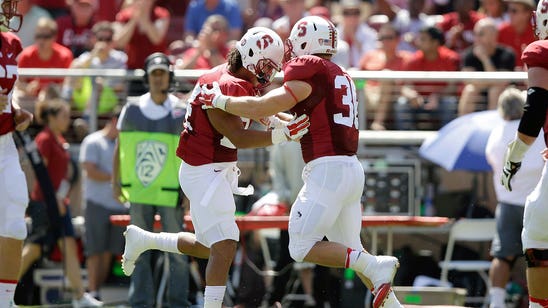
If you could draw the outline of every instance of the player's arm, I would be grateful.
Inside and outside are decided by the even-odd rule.
[[[211,109],[207,111],[208,117],[213,127],[221,134],[229,139],[236,148],[249,148],[264,147],[272,145],[271,137],[271,133],[266,131],[246,130],[243,126],[242,120],[237,116],[230,114],[219,109]]]
[[[541,67],[532,67],[528,69],[528,79],[529,87],[527,93],[527,98],[522,117],[518,129],[517,137],[509,144],[505,159],[501,183],[507,190],[511,191],[511,180],[520,168],[523,157],[537,137],[545,122],[548,109],[548,70]]]
[[[300,140],[301,137],[308,132],[309,122],[308,116],[304,115],[292,120],[282,126],[269,131],[246,130],[243,126],[241,118],[228,113],[219,109],[211,109],[207,111],[210,122],[217,131],[229,139],[236,148],[250,148],[263,147],[282,142],[291,140],[295,141]]]
[[[212,90],[203,89],[200,99],[204,105],[221,109],[235,115],[253,119],[258,119],[291,109],[294,106],[299,102],[307,98],[312,93],[312,87],[306,82],[295,80],[284,82],[284,85],[271,91],[260,97],[247,96],[239,97],[226,96],[222,94],[218,88],[214,85]]]

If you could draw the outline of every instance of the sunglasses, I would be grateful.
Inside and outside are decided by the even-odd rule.
[[[109,37],[96,37],[96,40],[100,42],[111,42],[113,40],[112,36],[107,36]]]
[[[379,41],[392,40],[393,40],[397,37],[395,36],[379,36],[378,39]]]
[[[343,11],[343,15],[346,16],[356,16],[360,15],[360,11],[358,10],[345,10],[347,11]]]
[[[52,34],[36,34],[35,37],[35,39],[50,39],[54,37],[54,35]]]

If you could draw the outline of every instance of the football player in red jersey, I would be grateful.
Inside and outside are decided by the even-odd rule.
[[[298,21],[293,28],[286,44],[286,60],[291,58],[284,66],[284,85],[260,97],[231,97],[214,83],[213,88],[203,87],[201,99],[206,107],[215,107],[236,115],[258,119],[288,109],[297,116],[308,115],[310,120],[309,132],[300,139],[303,157],[306,163],[303,173],[304,185],[291,209],[289,224],[290,245],[289,250],[293,259],[333,267],[354,269],[374,294],[374,307],[402,307],[390,287],[399,263],[397,258],[390,256],[374,256],[365,251],[360,240],[361,219],[362,215],[360,201],[364,186],[364,171],[356,155],[358,143],[357,93],[353,80],[346,72],[330,60],[337,50],[337,32],[332,22],[317,16],[307,16]],[[330,241],[321,241],[325,235]]]
[[[31,113],[12,103],[12,90],[17,77],[17,64],[16,59],[22,48],[19,38],[11,32],[19,29],[22,21],[21,16],[17,14],[17,1],[7,0],[0,0],[0,144],[0,290],[0,307],[12,307],[13,299],[21,262],[21,252],[23,241],[27,233],[24,217],[28,201],[28,192],[25,176],[20,166],[18,154],[11,134],[15,130],[21,131],[27,128],[33,117]]]
[[[512,191],[511,180],[519,169],[524,155],[537,137],[543,127],[545,142],[548,146],[548,122],[547,118],[548,104],[548,0],[540,0],[533,16],[535,31],[538,40],[528,45],[522,53],[522,61],[526,64],[528,75],[528,84],[527,99],[524,113],[521,118],[516,137],[509,145],[505,160],[501,182],[507,190]],[[529,294],[529,307],[548,307],[548,256],[548,230],[545,225],[548,218],[548,164],[545,163],[541,178],[535,189],[528,196],[525,205],[522,236],[522,242],[527,262],[527,278]],[[544,149],[543,154],[546,159],[548,150]]]
[[[126,241],[122,264],[125,275],[131,275],[135,266],[135,261],[142,252],[149,249],[155,249],[209,259],[206,271],[205,308],[220,308],[224,297],[229,269],[235,255],[239,234],[234,215],[236,209],[233,194],[246,195],[253,193],[252,187],[244,188],[238,187],[237,148],[263,147],[289,140],[297,140],[307,132],[308,120],[306,116],[290,119],[288,115],[280,114],[288,123],[276,117],[263,120],[254,118],[275,127],[270,131],[248,130],[251,121],[228,113],[219,109],[204,109],[198,98],[202,86],[216,81],[224,92],[237,96],[258,94],[257,90],[269,84],[274,74],[280,70],[284,51],[283,42],[275,32],[266,28],[256,27],[250,29],[229,53],[227,63],[219,66],[200,77],[188,101],[185,128],[180,137],[177,154],[182,160],[179,172],[179,181],[183,191],[190,201],[190,211],[195,233],[164,233],[156,234],[145,231],[133,225],[128,226],[125,233]]]

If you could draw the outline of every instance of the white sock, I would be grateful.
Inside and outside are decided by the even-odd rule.
[[[227,286],[206,286],[204,294],[204,308],[221,308],[223,300],[226,287]]]
[[[374,272],[377,262],[376,257],[366,252],[353,250],[349,255],[349,267],[358,272],[364,274],[367,278],[371,277]]]
[[[150,249],[156,249],[167,252],[174,253],[183,254],[179,251],[177,243],[178,243],[179,233],[172,233],[162,232],[160,233],[151,233],[151,242]]]
[[[503,308],[505,307],[505,303],[506,291],[504,288],[496,287],[491,287],[489,291],[490,299],[490,307],[497,308]]]
[[[15,279],[14,281],[8,280],[0,280],[0,307],[13,307],[14,305],[14,301],[13,303],[14,297],[15,289],[17,285],[17,281]]]

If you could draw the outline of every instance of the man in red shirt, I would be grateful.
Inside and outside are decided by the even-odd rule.
[[[439,124],[435,123],[430,129],[436,129],[454,118],[457,104],[456,98],[452,95],[456,89],[445,82],[413,82],[402,87],[401,91],[401,95],[395,108],[396,128],[403,130],[413,130],[419,128],[417,121],[418,115],[422,113],[433,115],[439,119]],[[435,27],[428,27],[421,30],[418,37],[417,44],[419,49],[404,66],[403,70],[410,71],[458,71],[460,59],[458,54],[444,46],[444,37],[442,31]]]
[[[535,6],[535,0],[506,0],[508,7],[507,11],[510,20],[502,23],[499,27],[498,36],[498,42],[512,48],[516,56],[515,59],[515,70],[524,70],[523,62],[520,56],[527,45],[536,40],[535,34],[531,25],[531,12]]]
[[[203,87],[202,100],[206,106],[219,108],[233,114],[258,119],[287,109],[298,115],[307,115],[310,119],[309,132],[300,139],[303,158],[306,164],[303,173],[304,185],[291,208],[289,220],[289,251],[293,259],[335,268],[352,268],[374,295],[373,307],[397,308],[402,307],[391,288],[391,283],[399,265],[398,259],[391,256],[374,256],[365,251],[360,239],[362,210],[361,203],[365,180],[363,168],[356,155],[358,144],[358,103],[355,85],[351,77],[330,59],[337,50],[337,31],[331,22],[319,16],[307,16],[298,21],[293,28],[287,42],[286,59],[293,57],[284,66],[284,85],[260,97],[237,97],[223,95],[218,87],[213,86],[213,91]],[[321,241],[325,235],[330,241]]]
[[[125,51],[128,57],[127,64],[127,69],[140,69],[148,56],[155,52],[160,52],[165,53],[167,48],[166,37],[170,22],[170,15],[169,11],[155,4],[156,0],[135,0],[116,15],[116,21],[119,25],[114,37],[114,41],[117,48]],[[145,93],[146,89],[141,80],[130,81],[129,91],[128,95],[141,95]]]
[[[475,23],[485,16],[474,10],[475,1],[465,0],[454,0],[453,5],[454,11],[443,15],[443,20],[437,25],[445,34],[446,42],[446,46],[459,53],[472,44],[474,39],[473,30]]]
[[[54,20],[47,18],[41,18],[37,24],[35,35],[35,44],[24,49],[21,53],[18,60],[20,68],[68,68],[72,62],[73,58],[72,52],[67,48],[55,42],[57,31],[57,25]],[[24,77],[19,79],[16,85],[18,89],[24,96],[36,98],[41,90],[45,90],[51,83],[60,87],[64,78],[32,78]]]
[[[17,64],[16,59],[22,49],[20,40],[16,35],[8,31],[18,30],[9,27],[10,21],[14,24],[21,23],[21,16],[16,14],[16,1],[0,1],[0,62],[4,74],[0,76],[0,103],[0,194],[2,200],[0,206],[0,307],[13,307],[13,297],[18,278],[19,270],[21,263],[22,245],[27,233],[25,219],[25,211],[28,201],[27,183],[19,162],[19,156],[12,135],[13,130],[24,131],[32,120],[32,114],[22,109],[11,101],[12,92],[17,76]]]
[[[94,15],[98,6],[97,0],[70,0],[70,14],[62,16],[56,19],[58,30],[56,42],[68,48],[72,51],[74,57],[80,56],[83,52],[91,50],[93,46],[91,39],[93,37],[92,28],[95,22]]]

